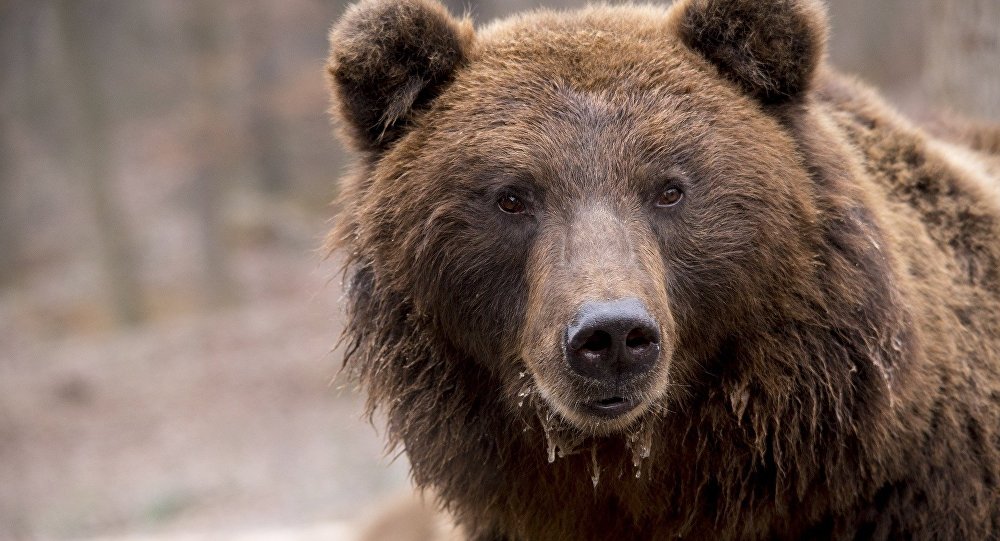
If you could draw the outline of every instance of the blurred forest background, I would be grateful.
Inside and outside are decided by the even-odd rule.
[[[0,0],[0,539],[67,539],[207,532],[212,540],[265,528],[350,523],[367,507],[406,485],[406,463],[384,457],[379,435],[360,418],[359,398],[350,386],[335,380],[341,353],[331,350],[339,334],[340,296],[336,259],[326,260],[320,248],[332,211],[329,205],[348,157],[331,136],[323,69],[328,25],[344,10],[343,2],[316,0],[208,0],[195,2],[111,0]],[[831,62],[876,84],[907,113],[923,118],[948,109],[984,119],[1000,120],[1000,0],[832,0]],[[574,7],[585,3],[570,0],[481,2],[449,1],[453,13],[471,12],[478,23],[538,5]]]

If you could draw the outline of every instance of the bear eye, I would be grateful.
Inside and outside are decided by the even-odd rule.
[[[522,200],[515,195],[509,192],[504,192],[499,195],[497,203],[499,208],[506,213],[513,214],[522,214],[526,212],[526,207]]]
[[[683,193],[678,187],[670,187],[661,192],[656,201],[655,205],[660,208],[671,207],[679,203],[683,198]]]

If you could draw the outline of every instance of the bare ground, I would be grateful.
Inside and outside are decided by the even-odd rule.
[[[209,538],[231,538],[232,532],[271,531],[253,538],[277,539],[280,529],[355,520],[361,510],[406,486],[406,464],[402,458],[390,464],[376,430],[361,418],[360,397],[340,379],[333,381],[340,364],[340,352],[330,352],[340,332],[339,285],[328,278],[333,267],[304,252],[293,257],[259,250],[243,255],[239,267],[254,269],[257,277],[245,277],[251,299],[238,307],[213,314],[172,317],[133,330],[64,334],[54,339],[38,330],[37,307],[6,296],[0,303],[0,539],[77,539],[107,536],[169,534],[192,540],[182,532],[209,532]],[[343,529],[313,526],[311,531],[323,539]]]

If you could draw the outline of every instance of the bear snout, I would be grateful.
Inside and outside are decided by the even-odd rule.
[[[575,373],[586,378],[609,384],[617,384],[647,373],[654,367],[661,351],[659,326],[640,300],[632,296],[610,301],[585,301],[566,329],[564,350],[567,363]]]

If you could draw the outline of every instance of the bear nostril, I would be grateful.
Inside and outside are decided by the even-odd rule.
[[[582,351],[599,352],[609,350],[612,346],[612,338],[608,333],[598,330],[591,334],[578,349]]]
[[[626,337],[625,342],[626,347],[630,349],[642,349],[652,344],[656,343],[656,337],[651,334],[648,329],[640,327],[632,329]]]

